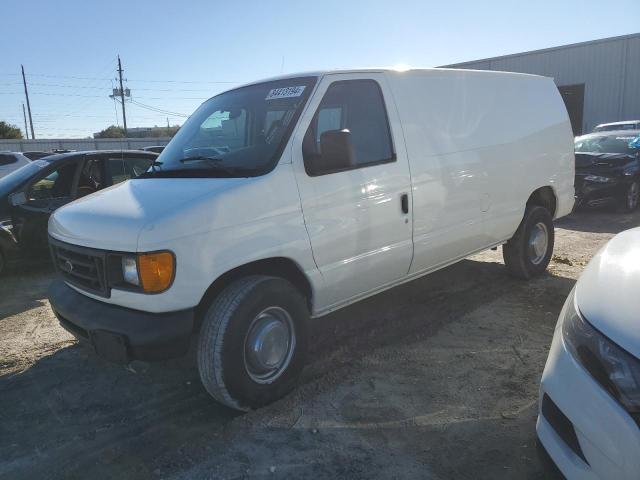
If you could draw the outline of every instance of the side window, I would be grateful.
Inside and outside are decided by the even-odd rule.
[[[0,154],[0,166],[4,166],[12,164],[17,162],[17,157],[13,156],[15,155]]]
[[[314,173],[321,174],[387,162],[394,160],[390,130],[382,93],[378,83],[373,80],[347,80],[332,83],[325,94],[305,135],[303,143],[303,156],[306,164],[310,157],[322,158],[321,138],[323,133],[330,131],[348,130],[355,157],[355,166],[349,165],[340,166],[333,164],[324,171]]]
[[[80,197],[88,195],[97,191],[105,187],[105,183],[102,166],[103,159],[98,158],[90,158],[85,161],[81,171],[78,186],[78,196]]]
[[[148,170],[153,160],[152,158],[130,157],[120,157],[116,158],[109,158],[107,161],[107,166],[109,174],[111,177],[112,184],[117,184],[129,179],[137,177]]]
[[[37,203],[40,200],[63,199],[71,198],[72,194],[74,178],[77,166],[77,163],[73,162],[65,165],[57,169],[45,177],[35,182],[28,191],[28,201]]]

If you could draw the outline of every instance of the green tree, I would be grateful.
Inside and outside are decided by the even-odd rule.
[[[22,139],[23,137],[22,133],[20,129],[14,125],[10,125],[8,122],[0,121],[0,139]]]
[[[124,129],[120,127],[114,126],[116,125],[112,125],[107,128],[95,134],[94,133],[94,138],[124,138],[125,136]]]
[[[174,125],[170,127],[157,127],[157,126],[153,128],[150,134],[151,137],[173,137],[181,127],[177,125]]]

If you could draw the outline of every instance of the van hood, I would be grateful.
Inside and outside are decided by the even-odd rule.
[[[607,337],[640,360],[640,296],[637,289],[640,284],[640,228],[634,228],[617,235],[593,258],[577,282],[576,293],[577,305],[584,318]]]
[[[199,200],[213,196],[251,181],[251,179],[209,178],[205,179],[181,178],[175,179],[150,178],[132,180],[116,185],[75,201],[59,209],[49,219],[49,234],[61,241],[93,248],[126,251],[137,251],[139,235],[145,227],[165,216],[170,215],[186,204],[199,203]]]

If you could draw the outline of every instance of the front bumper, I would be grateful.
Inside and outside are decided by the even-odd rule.
[[[540,392],[540,410],[536,427],[539,439],[560,470],[569,480],[574,479],[594,480],[599,479],[638,480],[640,470],[640,428],[626,411],[607,393],[573,357],[565,348],[562,338],[561,328],[556,328],[549,355],[541,381]],[[545,394],[550,398],[570,424],[579,445],[578,450],[567,441],[568,435],[564,432],[542,407]]]
[[[612,177],[610,182],[602,183],[588,181],[584,180],[584,176],[576,176],[576,189],[577,205],[597,206],[617,202],[624,197],[630,182],[622,178]]]
[[[194,327],[194,310],[190,309],[165,313],[150,313],[117,306],[89,298],[70,287],[62,279],[57,279],[49,286],[48,297],[53,311],[63,327],[79,339],[90,342],[99,356],[115,362],[124,363],[134,359],[143,360],[158,360],[177,357],[187,352]]]

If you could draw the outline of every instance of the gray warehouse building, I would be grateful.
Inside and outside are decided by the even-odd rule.
[[[442,66],[448,68],[458,68],[517,72],[535,74],[553,77],[566,104],[575,134],[588,133],[598,124],[609,122],[640,119],[640,33],[544,49],[473,61]]]

